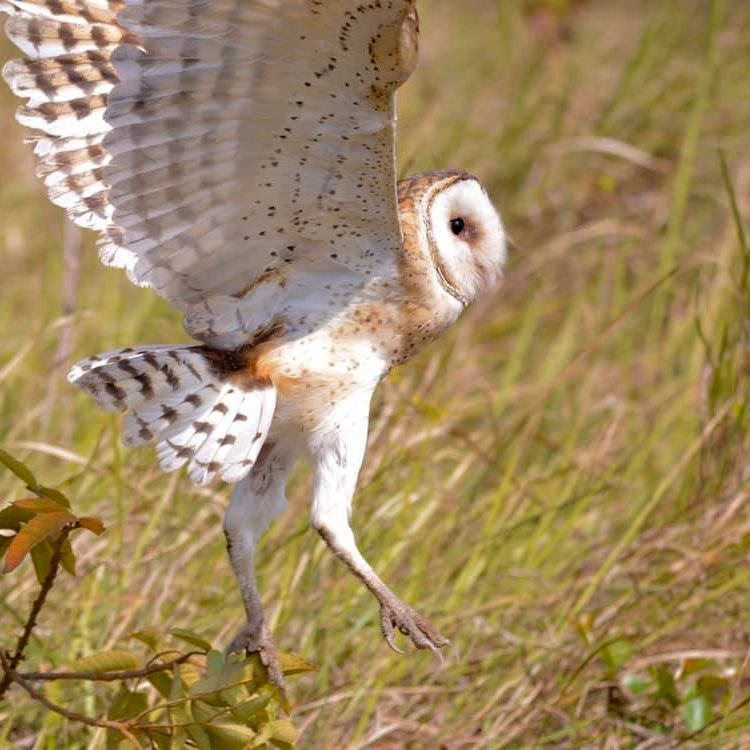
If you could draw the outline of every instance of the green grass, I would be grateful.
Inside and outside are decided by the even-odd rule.
[[[458,166],[480,175],[502,212],[514,245],[503,286],[476,305],[446,337],[382,384],[374,410],[370,446],[355,505],[354,524],[364,553],[393,588],[451,637],[456,650],[442,669],[428,654],[389,652],[380,638],[374,601],[307,528],[308,473],[299,471],[290,490],[291,509],[264,539],[260,559],[260,578],[278,645],[316,662],[320,670],[293,683],[291,697],[303,748],[634,748],[639,747],[742,748],[750,737],[748,626],[750,619],[749,407],[750,259],[742,223],[750,213],[750,5],[697,0],[555,3],[551,16],[510,0],[431,0],[423,3],[423,64],[400,98],[400,163],[405,173],[442,166]],[[150,450],[128,451],[119,442],[119,425],[63,383],[64,366],[52,366],[62,328],[72,326],[76,357],[124,345],[184,340],[178,319],[165,304],[98,264],[92,239],[87,238],[76,311],[68,324],[62,314],[62,216],[44,198],[12,117],[13,102],[5,89],[0,95],[0,249],[0,444],[26,461],[47,484],[63,482],[79,510],[102,516],[110,529],[102,539],[77,539],[80,575],[58,583],[29,653],[29,663],[48,667],[120,642],[128,633],[148,624],[192,628],[221,643],[240,625],[241,611],[219,529],[228,489],[195,490],[183,476],[162,476]],[[0,711],[0,741],[19,748],[102,748],[102,737],[48,716],[15,690]],[[36,590],[29,565],[0,584],[0,627],[5,645]],[[54,699],[95,713],[100,705],[97,691],[54,688]],[[689,732],[708,705],[715,719],[701,733]],[[2,475],[0,485],[7,499],[18,497],[16,482]]]

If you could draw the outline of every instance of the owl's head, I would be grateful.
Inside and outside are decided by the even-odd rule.
[[[506,239],[501,219],[484,189],[476,178],[463,172],[443,171],[420,175],[404,182],[400,187],[401,197],[411,203],[412,215],[417,221],[421,249],[428,252],[438,282],[444,291],[464,306],[472,302],[480,293],[495,284],[506,258]]]

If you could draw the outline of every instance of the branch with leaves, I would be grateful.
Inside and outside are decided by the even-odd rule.
[[[44,672],[20,672],[19,667],[26,657],[27,646],[61,569],[75,575],[75,558],[70,536],[81,529],[100,536],[106,529],[96,517],[74,515],[69,499],[61,490],[41,485],[27,466],[0,449],[0,462],[21,480],[32,496],[14,501],[0,511],[0,557],[5,575],[14,572],[30,556],[40,586],[12,651],[0,644],[0,699],[14,684],[38,704],[70,721],[108,730],[107,748],[148,748],[195,747],[201,750],[241,750],[245,748],[276,748],[292,750],[297,735],[290,720],[278,716],[289,709],[285,695],[269,681],[267,671],[257,656],[245,657],[220,653],[209,641],[188,630],[174,629],[165,634],[151,627],[129,635],[148,649],[147,655],[124,649],[95,653],[70,664],[70,669]],[[105,685],[119,682],[118,690],[102,695],[108,705],[105,716],[89,716],[53,702],[45,694],[43,685],[55,681],[83,681]],[[313,666],[293,655],[279,654],[284,676],[310,671]],[[187,652],[174,642],[190,646]]]

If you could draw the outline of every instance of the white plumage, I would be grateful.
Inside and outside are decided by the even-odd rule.
[[[155,441],[160,464],[168,471],[187,464],[190,478],[202,485],[217,477],[237,484],[225,523],[230,556],[242,593],[248,623],[231,647],[260,651],[275,681],[281,677],[255,585],[253,558],[258,536],[283,508],[286,476],[297,457],[310,458],[316,472],[311,521],[330,547],[360,577],[380,602],[383,635],[394,646],[394,627],[408,636],[417,647],[438,650],[448,641],[391,592],[358,552],[348,518],[366,442],[369,403],[374,387],[391,369],[438,336],[478,294],[494,285],[505,257],[504,229],[484,190],[474,178],[459,171],[434,172],[396,183],[394,158],[395,92],[415,68],[419,40],[415,0],[95,0],[0,0],[0,9],[9,15],[6,32],[27,58],[9,62],[2,71],[12,90],[26,101],[17,118],[32,130],[39,175],[52,198],[78,225],[100,231],[102,262],[125,270],[132,282],[154,289],[183,313],[185,328],[201,345],[127,348],[82,361],[68,377],[106,408],[126,412],[125,440],[132,444]]]

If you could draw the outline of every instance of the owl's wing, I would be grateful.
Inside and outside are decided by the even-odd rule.
[[[231,305],[259,282],[294,265],[314,269],[331,265],[348,273],[371,275],[393,266],[400,243],[394,163],[394,94],[416,65],[418,28],[414,0],[0,0],[0,10],[9,14],[6,32],[28,59],[8,62],[2,73],[16,94],[29,100],[16,117],[34,131],[40,171],[53,202],[64,207],[77,225],[102,231],[101,258],[105,264],[125,268],[132,282],[152,288],[180,309],[202,320],[195,333],[211,340],[213,300],[226,320],[232,316]]]

